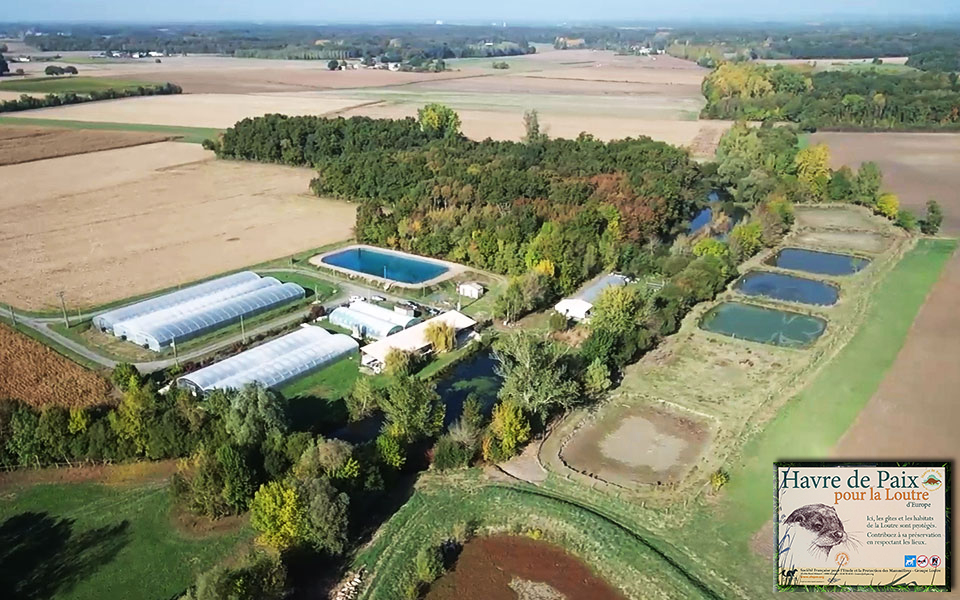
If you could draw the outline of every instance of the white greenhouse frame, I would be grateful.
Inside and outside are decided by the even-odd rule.
[[[354,310],[353,308],[341,306],[333,310],[328,317],[330,323],[347,329],[359,336],[380,339],[401,331],[404,327],[393,322],[384,320],[375,316]]]
[[[108,311],[96,316],[92,319],[93,325],[102,331],[112,332],[115,324],[175,306],[197,298],[236,286],[260,280],[260,276],[251,271],[243,271],[208,281],[182,289]]]
[[[319,327],[306,325],[296,331],[179,378],[176,385],[201,393],[217,389],[238,389],[249,383],[258,382],[267,387],[275,387],[335,362],[346,355],[357,351],[360,345],[347,335],[333,334]]]
[[[170,344],[187,340],[207,332],[237,321],[242,317],[256,315],[291,301],[305,297],[305,290],[295,283],[280,283],[273,279],[273,286],[269,282],[264,286],[240,295],[224,299],[216,303],[197,307],[188,314],[177,310],[163,311],[126,322],[116,324],[114,328],[115,335],[124,336],[128,340],[155,351],[159,351]]]

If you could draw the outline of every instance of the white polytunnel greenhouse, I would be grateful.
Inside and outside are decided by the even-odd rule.
[[[330,323],[347,329],[359,336],[380,339],[403,330],[402,326],[350,308],[341,306],[333,310],[328,317]]]
[[[422,321],[419,318],[405,315],[383,307],[364,301],[354,301],[349,304],[349,308],[355,311],[369,315],[398,325],[405,329]]]
[[[155,351],[159,351],[172,343],[181,342],[238,321],[242,317],[250,317],[292,301],[305,297],[305,290],[295,283],[280,283],[275,280],[276,284],[262,287],[214,303],[196,307],[193,311],[186,313],[177,310],[161,311],[114,325],[115,335],[124,336],[128,340]]]
[[[247,283],[260,280],[260,276],[250,271],[244,271],[205,282],[105,312],[94,317],[92,321],[94,326],[105,332],[112,332],[113,326],[117,323],[172,307],[216,292]]]
[[[359,346],[355,340],[343,334],[332,334],[319,327],[306,325],[296,331],[179,378],[176,385],[201,393],[217,389],[238,389],[249,383],[258,382],[267,387],[275,387],[328,365],[351,353],[356,352]]]

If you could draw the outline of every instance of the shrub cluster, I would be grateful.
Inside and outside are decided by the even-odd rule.
[[[0,102],[0,112],[11,112],[82,103],[86,102],[130,97],[159,95],[180,94],[183,90],[172,82],[153,86],[139,86],[135,88],[98,90],[82,93],[71,92],[56,94],[48,94],[41,98],[25,94],[16,100],[9,100]]]

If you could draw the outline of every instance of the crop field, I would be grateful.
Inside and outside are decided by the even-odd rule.
[[[103,485],[95,483],[42,484],[4,488],[4,499],[0,506],[0,531],[5,540],[23,540],[18,544],[4,544],[0,549],[0,587],[16,598],[55,598],[65,600],[98,600],[108,596],[135,600],[165,600],[179,596],[192,583],[197,575],[228,555],[237,545],[251,537],[247,529],[226,533],[212,533],[201,536],[181,532],[175,527],[170,511],[170,496],[164,481],[135,485]]]
[[[865,210],[848,207],[796,207],[795,212],[795,224],[797,228],[832,229],[851,229],[873,231],[881,228],[885,222],[883,218],[872,215]]]
[[[0,125],[0,166],[71,155],[140,145],[161,141],[171,140],[174,136],[158,133],[83,130],[59,128]]]
[[[24,119],[37,118],[100,122],[114,122],[192,127],[223,128],[231,126],[243,118],[261,116],[268,113],[281,113],[291,115],[321,115],[334,113],[361,103],[350,99],[297,94],[258,95],[226,94],[180,94],[172,95],[145,96],[61,106],[11,113],[11,118]]]
[[[159,133],[179,141],[200,144],[206,139],[213,139],[223,131],[216,128],[188,127],[126,123],[82,121],[33,118],[27,122],[15,117],[5,116],[0,116],[0,125],[13,125],[19,127],[29,126],[42,127],[54,127],[64,129],[75,129],[91,131],[123,131]]]
[[[0,238],[0,300],[25,310],[44,311],[60,305],[55,293],[63,289],[69,309],[90,307],[175,286],[351,237],[355,208],[350,204],[316,198],[307,192],[313,171],[272,165],[244,164],[211,160],[211,154],[195,144],[161,143],[0,167],[0,177],[6,185],[0,208],[3,234]]]
[[[62,77],[34,78],[18,79],[0,82],[0,91],[11,91],[41,94],[60,93],[85,93],[112,89],[117,90],[135,89],[139,87],[153,84],[149,82],[101,77],[73,76],[64,76]]]
[[[944,210],[943,232],[953,235],[960,234],[960,196],[957,192],[960,187],[960,169],[955,168],[960,162],[960,133],[886,133],[817,132],[810,137],[811,143],[827,143],[831,152],[831,166],[835,168],[845,164],[854,168],[867,161],[875,162],[883,172],[885,187],[899,196],[901,206],[909,209],[919,216],[923,217],[926,202],[931,199],[937,200]]]
[[[827,279],[840,287],[841,302],[831,309],[793,304],[788,309],[823,318],[828,322],[826,333],[807,350],[788,349],[710,334],[696,326],[711,306],[699,306],[686,318],[680,332],[626,371],[618,394],[587,417],[571,418],[546,439],[539,456],[552,470],[587,483],[604,482],[657,502],[676,500],[702,487],[707,475],[723,465],[763,423],[775,416],[782,403],[805,384],[811,372],[828,360],[850,338],[870,300],[870,291],[898,259],[905,245],[901,242],[876,257],[868,268],[854,275]],[[797,229],[783,244],[791,245],[803,234],[824,232],[805,224],[826,222],[853,223],[867,216],[857,209],[826,208],[798,211]],[[665,410],[673,418],[631,423],[636,415]],[[865,221],[876,233],[893,233],[890,225],[869,218]],[[743,273],[763,263],[763,253],[741,267]],[[633,445],[619,441],[628,426],[634,430]],[[753,299],[764,306],[784,309],[784,305],[771,300]],[[716,303],[737,298],[732,289],[719,296]]]
[[[111,387],[104,378],[78,365],[41,343],[0,323],[0,398],[18,400],[35,407],[54,405],[69,407],[92,406],[113,403],[109,396]]]
[[[101,122],[218,128],[229,127],[242,118],[273,112],[295,115],[306,114],[399,118],[416,115],[417,109],[430,102],[442,102],[459,111],[467,137],[519,140],[523,134],[522,114],[529,109],[539,110],[543,128],[550,136],[574,138],[584,131],[604,140],[645,135],[669,143],[690,147],[697,156],[711,156],[721,135],[731,123],[720,121],[699,122],[697,118],[704,101],[699,87],[708,70],[672,57],[617,56],[613,52],[586,50],[549,51],[538,54],[505,58],[512,69],[492,70],[493,59],[451,59],[450,70],[442,73],[407,73],[365,70],[329,71],[321,61],[246,59],[208,56],[166,57],[161,61],[127,61],[84,64],[82,77],[177,83],[184,88],[184,95],[133,98],[20,112],[13,119],[34,118],[84,122]]]

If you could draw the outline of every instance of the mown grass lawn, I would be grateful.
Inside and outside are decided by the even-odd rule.
[[[7,81],[0,83],[0,91],[15,91],[29,93],[86,93],[111,89],[124,90],[157,85],[149,82],[101,77],[68,76],[21,79]]]
[[[247,527],[228,533],[191,538],[174,527],[170,514],[170,498],[165,484],[161,482],[133,487],[108,486],[95,483],[42,484],[20,489],[4,489],[0,506],[0,586],[6,598],[55,598],[63,600],[101,600],[105,598],[122,598],[126,600],[166,600],[177,596],[192,584],[197,574],[211,567],[252,535]]]

